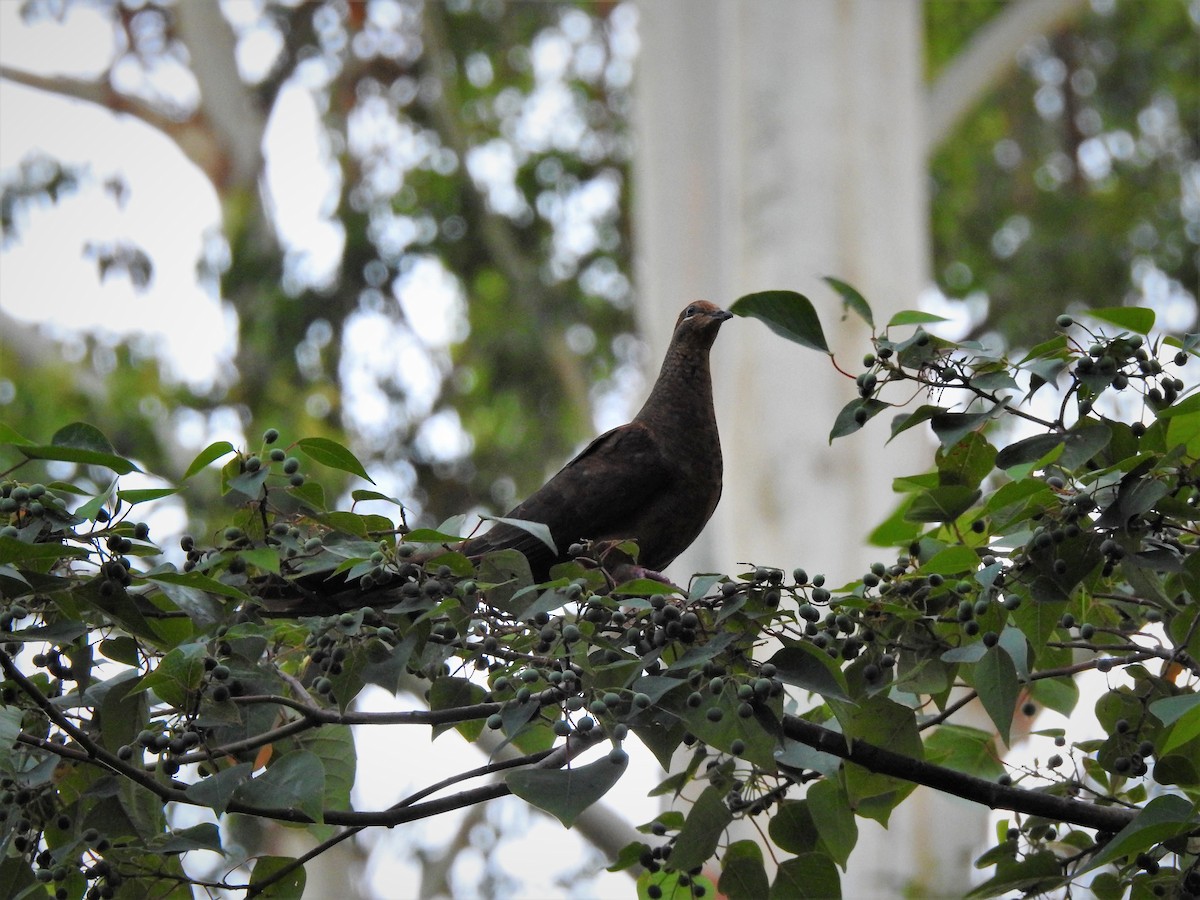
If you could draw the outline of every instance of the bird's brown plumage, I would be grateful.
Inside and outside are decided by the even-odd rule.
[[[542,487],[505,516],[548,525],[558,554],[530,532],[502,522],[462,546],[463,552],[474,557],[495,549],[515,548],[528,558],[535,580],[546,580],[551,566],[566,559],[568,546],[579,541],[605,542],[636,541],[639,547],[638,566],[655,571],[665,568],[694,541],[715,510],[722,491],[722,459],[712,395],[710,350],[721,325],[731,314],[704,300],[690,303],[679,315],[660,373],[645,404],[632,420],[597,437]]]

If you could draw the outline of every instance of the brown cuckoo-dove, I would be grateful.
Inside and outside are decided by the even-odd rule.
[[[712,392],[710,351],[722,323],[732,314],[705,300],[688,304],[679,315],[660,372],[645,403],[630,422],[600,435],[539,489],[504,517],[542,523],[549,528],[557,553],[530,531],[502,522],[460,547],[470,557],[505,548],[518,549],[528,558],[535,580],[546,581],[551,566],[568,558],[568,547],[584,540],[602,548],[630,540],[637,543],[639,574],[658,573],[693,543],[713,513],[722,492],[722,459]]]

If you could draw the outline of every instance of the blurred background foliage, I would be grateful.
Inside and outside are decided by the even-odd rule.
[[[974,333],[996,332],[1013,345],[1028,345],[1028,336],[1047,333],[1060,312],[1107,304],[1152,306],[1162,326],[1178,331],[1195,326],[1200,231],[1200,4],[1189,2],[1107,2],[1093,2],[1070,29],[1031,42],[1021,53],[1014,74],[988,96],[931,158],[933,272],[946,296],[971,301]],[[928,71],[935,76],[967,37],[1007,4],[983,1],[926,3]]]
[[[53,77],[3,69],[4,78],[134,116],[171,138],[206,177],[220,201],[221,229],[207,240],[196,271],[236,324],[236,350],[212,385],[163,375],[158,348],[139,335],[104,342],[3,317],[0,338],[0,417],[19,432],[41,441],[72,419],[92,421],[151,471],[180,475],[190,456],[180,451],[179,428],[207,431],[277,427],[289,438],[325,435],[347,441],[388,488],[428,520],[482,506],[500,512],[640,397],[643,348],[635,336],[629,222],[632,80],[637,48],[637,8],[629,3],[546,3],[482,0],[193,4],[25,0],[20,11],[28,22],[70,18],[83,5],[111,21],[111,61],[95,78]],[[935,151],[930,163],[932,270],[943,295],[966,302],[974,334],[995,333],[1017,346],[1068,307],[1153,304],[1164,323],[1190,328],[1195,316],[1200,215],[1198,2],[1094,2],[1068,29],[1026,46],[1014,73]],[[93,169],[83,140],[75,157],[58,160],[36,150],[0,173],[0,219],[5,253],[19,248],[33,208],[82,192],[138,190],[136,170],[114,177]],[[263,136],[298,91],[310,99],[318,127],[309,132],[329,180],[315,243],[297,238],[282,201],[294,187],[273,178]],[[924,4],[930,78],[1006,3],[929,0]],[[131,241],[60,247],[63,255],[90,253],[100,280],[122,278],[151,290],[156,260]],[[191,496],[193,516],[216,498]],[[37,284],[7,284],[4,291],[38,291]]]

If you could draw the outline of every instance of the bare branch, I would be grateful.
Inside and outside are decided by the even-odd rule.
[[[1033,37],[1058,29],[1077,16],[1087,5],[1086,0],[1022,0],[1007,7],[977,33],[945,68],[929,89],[927,106],[926,153],[930,156],[951,135],[955,128],[988,91],[998,84],[1014,65],[1016,53]]]
[[[262,167],[262,145],[267,119],[255,100],[250,88],[239,76],[236,58],[236,36],[217,3],[182,3],[174,6],[174,19],[178,34],[188,50],[192,72],[199,83],[203,116],[219,136],[224,152],[226,167],[218,186],[224,189],[245,189],[254,187]]]
[[[64,97],[94,104],[115,113],[128,115],[163,133],[173,140],[186,157],[204,171],[214,184],[219,184],[220,174],[225,167],[225,154],[212,132],[200,116],[193,115],[185,119],[176,118],[164,113],[145,101],[119,93],[110,87],[107,81],[93,81],[57,76],[41,76],[0,64],[0,78],[31,88]]]

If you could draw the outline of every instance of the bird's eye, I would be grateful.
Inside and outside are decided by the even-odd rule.
[[[698,310],[695,305],[689,305],[684,312],[684,318],[689,318],[695,314]]]

